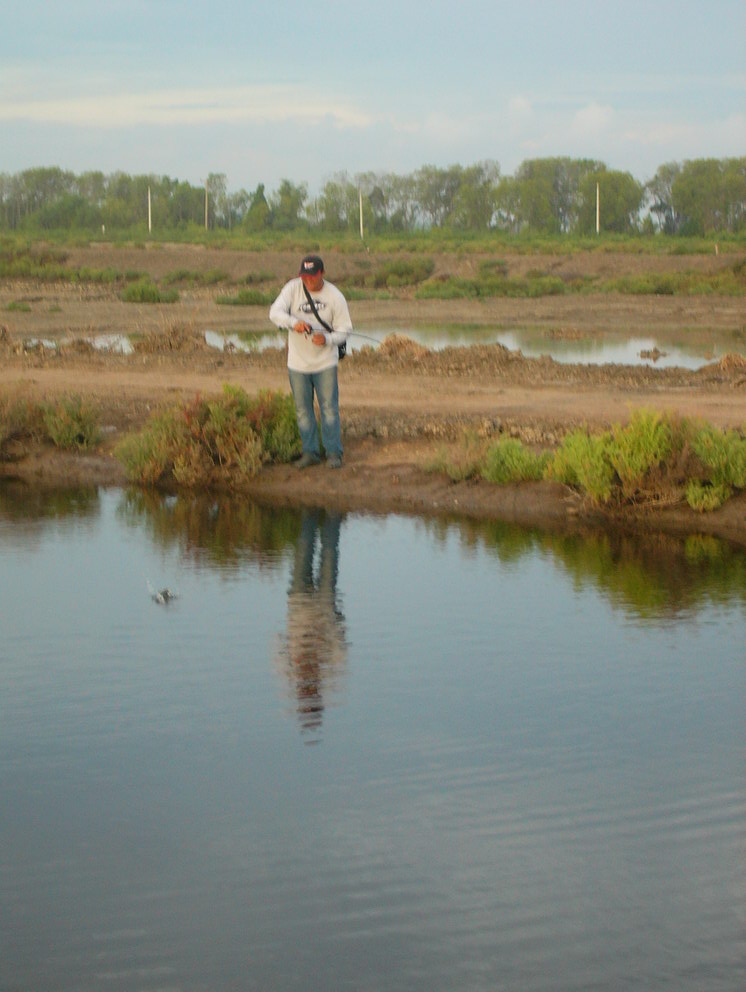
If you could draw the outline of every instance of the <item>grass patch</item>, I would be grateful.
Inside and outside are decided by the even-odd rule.
[[[434,261],[430,256],[415,256],[388,260],[378,265],[376,269],[371,271],[367,266],[354,273],[349,273],[339,280],[339,284],[345,286],[345,293],[351,289],[387,290],[417,285],[430,277],[434,270]]]
[[[481,477],[489,482],[504,484],[532,480],[538,480],[542,478],[551,457],[548,452],[535,453],[516,439],[501,439],[487,450],[481,469]]]
[[[124,302],[137,303],[173,303],[179,299],[179,293],[176,289],[162,290],[148,278],[143,278],[132,283],[125,288],[120,295],[120,299]]]
[[[141,432],[126,438],[117,446],[115,453],[124,466],[130,481],[145,485],[174,485],[187,488],[236,487],[257,473],[264,462],[287,462],[301,452],[292,396],[264,391],[252,398],[238,387],[226,385],[221,396],[211,400],[196,399],[193,403],[169,408],[153,416]]]
[[[626,427],[615,425],[612,431],[612,437],[607,449],[608,458],[618,478],[624,498],[631,500],[644,489],[651,476],[671,456],[673,449],[673,430],[670,422],[660,414],[650,410],[639,410],[634,413]]]
[[[250,306],[254,305],[269,306],[274,302],[276,294],[267,293],[253,288],[241,289],[235,296],[220,295],[216,299],[216,303],[221,305],[240,306]]]
[[[31,279],[42,282],[94,283],[105,284],[115,283],[124,279],[123,273],[111,267],[96,269],[85,266],[74,268],[66,265],[67,253],[55,249],[43,248],[33,249],[24,245],[6,246],[0,249],[0,278]]]
[[[194,286],[208,286],[230,281],[230,277],[228,273],[220,269],[213,269],[202,272],[183,268],[172,271],[163,276],[161,281],[167,285],[171,285],[175,283],[186,284]]]
[[[582,430],[576,430],[567,435],[547,466],[546,477],[563,483],[588,494],[595,503],[607,503],[611,498],[614,480],[614,470],[608,458],[611,436],[608,432],[597,435],[592,435]]]
[[[426,466],[426,470],[445,474],[454,482],[459,482],[480,477],[485,451],[485,441],[477,436],[475,432],[465,432],[461,444],[455,448],[449,449],[444,446],[440,448],[435,456]]]
[[[78,396],[70,396],[53,403],[42,404],[42,415],[47,437],[59,448],[68,450],[75,449],[86,450],[97,446],[101,439],[98,414],[95,409]]]
[[[580,492],[597,505],[665,504],[686,501],[693,509],[704,512],[718,508],[737,490],[746,490],[746,439],[736,431],[723,431],[711,425],[704,425],[641,408],[633,413],[627,426],[615,424],[611,430],[595,433],[580,429],[568,433],[555,451],[533,452],[516,439],[502,439],[485,450],[468,441],[459,452],[441,453],[427,468],[445,473],[454,481],[479,477],[489,482],[503,484],[543,478],[560,482]]]
[[[483,260],[479,264],[479,274],[481,279],[493,279],[496,277],[506,278],[508,274],[508,264],[504,259],[496,258]]]
[[[710,512],[722,506],[732,495],[732,491],[730,487],[720,484],[708,484],[694,479],[689,481],[686,487],[686,501],[691,508],[698,512]]]
[[[737,491],[746,491],[746,438],[740,433],[642,408],[634,412],[626,425],[615,424],[611,430],[593,433],[581,428],[568,433],[555,450],[535,452],[515,439],[501,439],[488,447],[474,435],[466,435],[460,448],[444,449],[426,466],[428,470],[444,473],[454,482],[480,478],[490,483],[505,484],[544,478],[562,483],[576,490],[598,506],[663,505],[686,501],[691,508],[704,513],[718,508]]]
[[[692,449],[704,468],[704,478],[690,480],[686,489],[686,500],[693,509],[703,512],[717,508],[729,499],[735,489],[746,489],[746,440],[734,431],[722,431],[709,425],[700,429],[691,440]]]
[[[510,279],[497,276],[489,276],[483,279],[471,279],[449,276],[431,280],[419,287],[415,295],[417,299],[434,299],[489,298],[501,297],[506,298],[536,298],[544,296],[561,295],[571,291],[570,286],[557,276],[536,275],[531,277]]]
[[[14,442],[49,442],[64,450],[83,450],[93,448],[101,441],[98,412],[78,396],[65,396],[53,402],[35,402],[23,396],[6,396],[0,397],[0,458],[7,458],[9,446]]]
[[[274,281],[276,277],[273,273],[263,270],[255,272],[249,272],[239,281],[246,285],[250,286],[264,283]]]
[[[44,427],[41,407],[22,396],[8,394],[0,396],[0,458],[6,458],[8,446],[14,442],[43,437]]]
[[[30,304],[24,301],[12,301],[6,305],[5,310],[9,312],[30,312],[32,308]]]

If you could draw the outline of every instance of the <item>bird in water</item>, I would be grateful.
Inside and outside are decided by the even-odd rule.
[[[172,601],[178,597],[178,593],[175,592],[166,587],[160,590],[155,590],[150,582],[148,580],[147,584],[152,600],[160,605],[167,605]]]

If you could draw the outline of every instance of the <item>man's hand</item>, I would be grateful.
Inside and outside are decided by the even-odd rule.
[[[302,321],[299,321],[293,325],[293,330],[297,333],[303,334],[310,333],[311,329],[310,325]]]
[[[322,346],[326,345],[326,336],[322,333],[318,332],[313,334],[311,340],[313,344],[318,346]]]

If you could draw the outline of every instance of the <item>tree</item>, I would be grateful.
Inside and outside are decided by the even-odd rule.
[[[720,160],[714,159],[701,159],[684,162],[672,185],[672,194],[675,208],[683,217],[681,232],[688,234],[706,234],[719,230],[736,229],[731,225],[742,222],[744,194],[743,175],[745,170],[743,159]]]
[[[520,190],[517,180],[512,177],[503,177],[499,182],[495,191],[495,222],[498,227],[513,233],[519,233],[523,222],[521,215]]]
[[[66,193],[55,200],[43,206],[28,218],[28,223],[45,230],[81,229],[94,229],[99,227],[101,223],[101,211],[79,194]]]
[[[227,178],[225,174],[209,173],[206,183],[206,192],[208,207],[208,228],[210,224],[210,207],[212,210],[213,226],[228,226],[226,215],[227,183]]]
[[[426,165],[417,170],[413,177],[413,190],[418,206],[418,211],[428,226],[442,227],[453,213],[455,202],[462,180],[462,167],[456,164],[444,169],[431,165]]]
[[[353,228],[357,226],[359,215],[359,196],[358,189],[349,179],[346,173],[340,173],[326,182],[319,197],[315,202],[316,222],[327,230],[336,231]]]
[[[746,229],[746,157],[732,158],[725,161],[723,180],[725,198],[727,205],[727,219],[726,226],[732,233]]]
[[[593,160],[562,158],[547,158],[524,161],[517,171],[512,198],[515,219],[520,226],[526,226],[533,230],[549,233],[566,233],[576,228],[580,206],[580,185],[589,173],[605,169],[604,164]]]
[[[301,226],[301,214],[307,198],[307,186],[303,184],[297,186],[287,179],[283,179],[279,188],[270,198],[270,222],[272,227],[281,230],[293,230]]]
[[[270,223],[270,209],[265,196],[265,185],[260,183],[257,187],[255,191],[250,197],[250,203],[243,220],[243,224],[246,229],[250,231],[257,231],[266,229]]]
[[[467,230],[485,230],[493,227],[497,206],[497,191],[499,180],[499,165],[494,162],[484,162],[461,170],[460,182],[453,206],[451,217],[452,226]]]
[[[681,170],[678,163],[673,162],[661,165],[654,176],[646,185],[646,189],[650,202],[650,213],[655,215],[659,229],[666,234],[673,234],[678,232],[681,224],[681,218],[674,206],[673,189],[674,183]]]
[[[629,233],[638,229],[638,221],[644,195],[644,188],[630,173],[604,169],[585,176],[580,186],[580,198],[579,229],[584,233],[592,233],[596,228],[596,197],[597,183],[600,189],[601,219],[601,229],[608,232]]]

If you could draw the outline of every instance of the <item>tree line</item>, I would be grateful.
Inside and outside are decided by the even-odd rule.
[[[496,230],[512,233],[585,234],[595,232],[597,194],[599,190],[601,228],[604,232],[703,235],[719,232],[737,233],[746,229],[746,158],[700,159],[662,164],[651,179],[644,183],[597,160],[558,157],[525,160],[512,176],[502,175],[497,161],[442,167],[427,165],[405,175],[388,172],[338,173],[327,180],[317,196],[310,196],[307,184],[283,179],[277,189],[268,193],[261,183],[252,191],[229,192],[225,174],[211,173],[203,187],[165,176],[94,172],[77,175],[57,167],[32,168],[13,175],[0,173],[0,230],[33,232],[72,229],[115,231],[142,228],[148,221],[148,196],[152,226],[155,231],[177,230],[196,226],[248,232],[308,230],[335,232],[359,229],[361,197],[365,232],[390,233],[435,229],[481,232]]]

